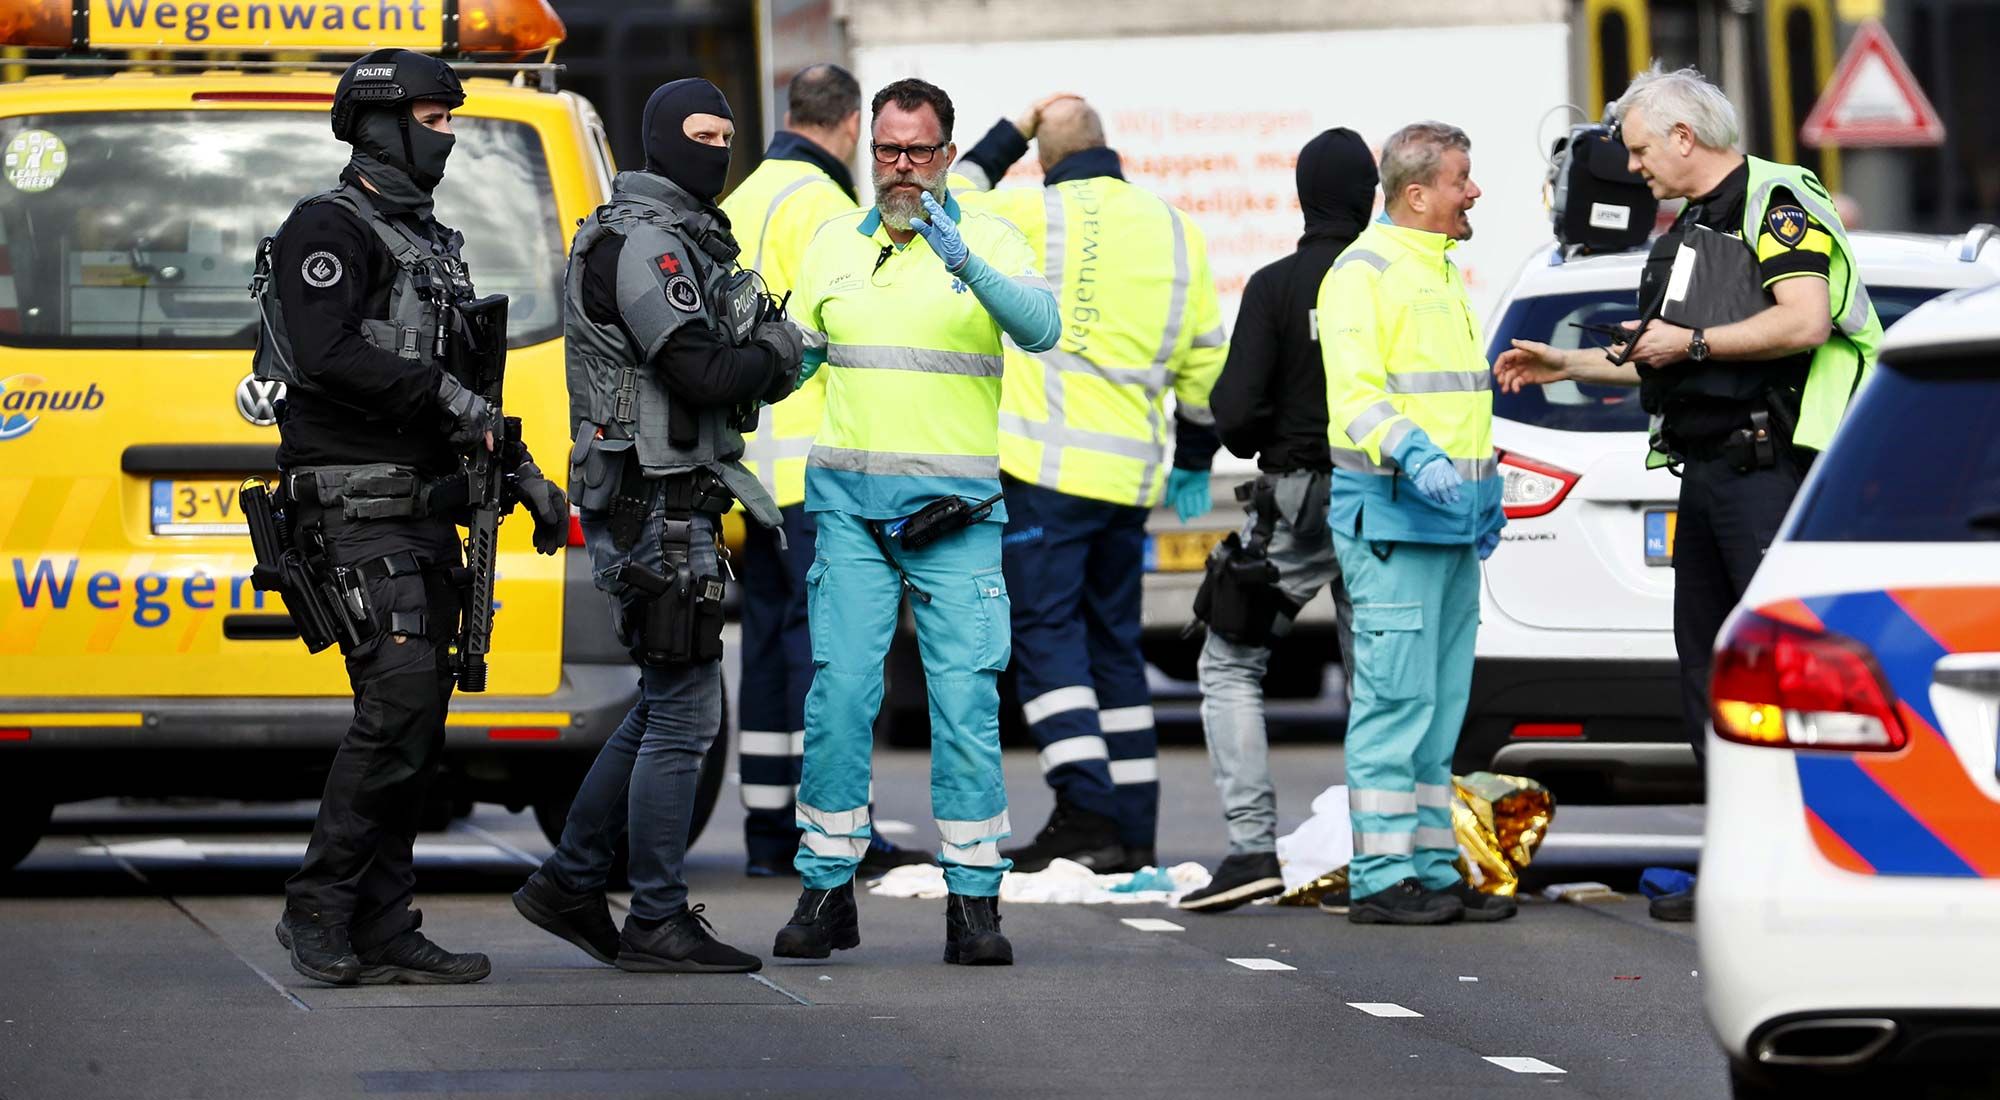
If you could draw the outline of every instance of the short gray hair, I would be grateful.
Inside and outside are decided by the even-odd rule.
[[[1656,60],[1647,70],[1635,76],[1609,112],[1620,121],[1635,107],[1643,111],[1651,133],[1662,138],[1677,124],[1686,125],[1700,146],[1720,150],[1735,149],[1740,135],[1737,111],[1725,94],[1693,66],[1669,72]]]
[[[1383,146],[1380,164],[1381,185],[1386,203],[1398,203],[1405,189],[1412,184],[1429,185],[1434,183],[1439,173],[1445,153],[1454,149],[1469,153],[1471,146],[1470,137],[1461,129],[1438,121],[1422,121],[1405,126],[1394,133]]]

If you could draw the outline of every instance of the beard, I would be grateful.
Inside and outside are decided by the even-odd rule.
[[[1462,242],[1470,241],[1475,233],[1468,213],[1461,213],[1458,219],[1459,225],[1454,237],[1457,241]]]
[[[878,209],[886,226],[897,231],[908,231],[912,229],[912,219],[923,216],[922,193],[927,192],[941,205],[945,202],[946,173],[941,169],[929,177],[913,172],[892,171],[878,173],[875,180]],[[892,186],[905,183],[914,184],[923,190],[918,193],[909,193],[889,190]]]

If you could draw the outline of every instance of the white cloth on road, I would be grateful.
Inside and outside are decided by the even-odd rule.
[[[1181,895],[1209,884],[1210,872],[1198,863],[1189,862],[1152,872],[1156,875],[1162,873],[1173,882],[1173,890],[1117,890],[1132,881],[1133,874],[1098,874],[1075,862],[1058,858],[1045,870],[1037,873],[1007,872],[1000,886],[1000,900],[1010,903],[1092,904],[1175,903]],[[935,864],[896,867],[868,887],[871,896],[931,899],[943,899],[948,893],[941,867]]]
[[[1331,786],[1314,799],[1311,807],[1314,815],[1292,832],[1277,839],[1276,846],[1285,889],[1291,891],[1349,863],[1353,856],[1353,840],[1347,787],[1343,784]]]

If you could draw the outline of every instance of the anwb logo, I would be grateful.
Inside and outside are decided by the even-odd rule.
[[[92,411],[102,407],[106,396],[92,383],[82,390],[45,389],[45,380],[39,376],[21,374],[0,379],[0,442],[18,438],[31,431],[44,414],[77,411]]]

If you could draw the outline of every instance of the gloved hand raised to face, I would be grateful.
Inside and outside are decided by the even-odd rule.
[[[477,393],[467,388],[449,373],[441,373],[437,395],[440,406],[453,423],[449,440],[454,447],[465,448],[484,436],[487,448],[491,450],[501,427],[500,417],[488,402]]]
[[[1437,455],[1416,470],[1413,476],[1417,489],[1434,502],[1441,505],[1451,505],[1459,502],[1464,481],[1451,460],[1444,455]]]
[[[537,552],[546,555],[553,555],[566,543],[568,535],[569,507],[565,492],[546,478],[531,458],[526,457],[506,476],[504,484],[508,497],[527,508],[534,521],[533,543]]]
[[[970,258],[969,250],[963,241],[956,224],[930,193],[925,192],[920,199],[926,216],[911,219],[911,227],[922,235],[950,272],[960,273]]]
[[[1212,506],[1212,496],[1209,471],[1192,470],[1175,467],[1169,473],[1165,494],[1167,502],[1173,507],[1178,517],[1183,524],[1210,511]]]

